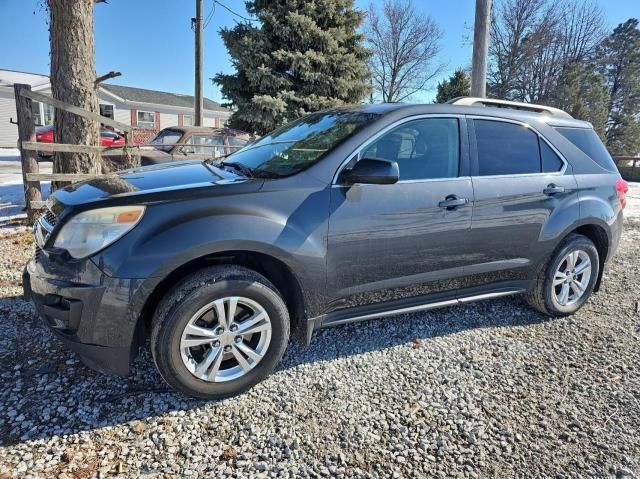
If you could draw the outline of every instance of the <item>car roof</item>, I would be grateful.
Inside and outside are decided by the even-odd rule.
[[[572,118],[568,116],[557,116],[543,112],[528,111],[505,107],[478,105],[433,104],[381,103],[379,104],[366,104],[336,108],[337,111],[361,111],[365,113],[384,115],[395,113],[405,116],[428,114],[456,114],[474,116],[485,116],[501,118],[524,122],[541,121],[553,126],[580,128],[592,128],[592,125],[588,122]]]

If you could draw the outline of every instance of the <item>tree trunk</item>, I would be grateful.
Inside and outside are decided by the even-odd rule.
[[[95,85],[94,26],[93,16],[94,0],[49,0],[50,18],[51,82],[53,97],[57,99],[93,112],[99,113],[98,99]],[[55,142],[82,145],[97,145],[99,137],[99,123],[70,113],[56,110],[54,124]],[[57,153],[54,163],[53,173],[80,173],[101,174],[101,160],[99,154]]]

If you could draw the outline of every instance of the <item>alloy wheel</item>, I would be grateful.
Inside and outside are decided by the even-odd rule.
[[[264,357],[268,349],[271,338],[272,330],[270,319],[265,309],[257,302],[245,297],[230,296],[218,299],[200,309],[189,320],[182,333],[180,344],[181,357],[185,366],[195,377],[208,382],[222,382],[236,379],[250,372]]]
[[[586,291],[591,278],[591,260],[587,252],[578,249],[568,253],[560,262],[553,277],[553,292],[555,301],[562,306],[568,306],[573,304],[580,300]]]

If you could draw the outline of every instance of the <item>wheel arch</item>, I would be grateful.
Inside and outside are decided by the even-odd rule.
[[[605,264],[608,257],[611,246],[610,234],[604,226],[595,222],[585,222],[585,223],[575,226],[564,234],[559,244],[561,244],[570,234],[579,234],[584,236],[591,240],[598,250],[599,260],[599,270],[597,279],[594,287],[594,291],[598,291],[600,287],[605,267]]]
[[[259,273],[271,282],[282,296],[289,312],[292,337],[299,341],[306,341],[306,311],[308,302],[303,293],[303,288],[299,278],[294,274],[292,269],[282,260],[265,253],[248,250],[230,250],[213,253],[194,258],[182,264],[171,271],[160,281],[156,285],[148,296],[141,310],[139,321],[144,326],[146,338],[151,328],[151,322],[158,303],[165,294],[182,279],[203,268],[215,265],[234,265],[243,266]]]

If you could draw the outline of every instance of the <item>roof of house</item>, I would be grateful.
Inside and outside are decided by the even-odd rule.
[[[14,84],[27,84],[34,88],[50,84],[49,83],[49,77],[45,75],[2,69],[0,69],[0,86],[7,87],[13,87]]]
[[[102,83],[100,87],[124,100],[132,102],[147,103],[173,106],[178,107],[193,108],[194,102],[194,97],[189,95],[178,94],[153,90]],[[218,103],[207,98],[204,98],[204,109],[215,111],[229,111]]]
[[[194,105],[194,96],[145,89],[102,83],[101,82],[100,88],[126,101],[137,103],[146,103],[171,106],[192,109]],[[15,83],[29,84],[35,90],[41,89],[49,86],[49,76],[45,75],[4,69],[0,69],[0,87],[13,87]],[[218,103],[205,97],[204,100],[204,109],[211,111],[229,112],[229,110]]]

